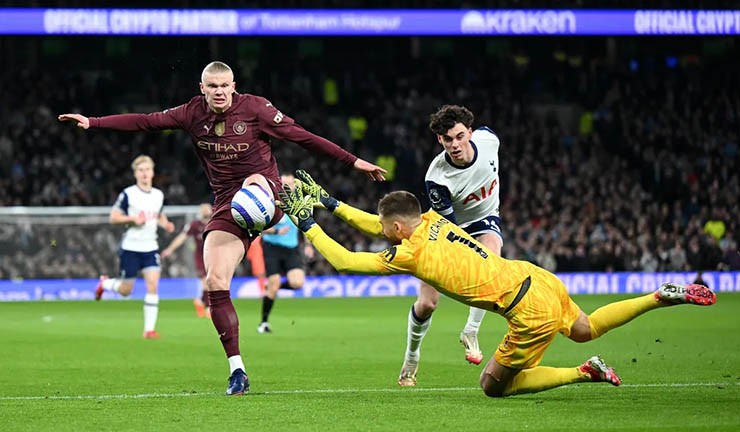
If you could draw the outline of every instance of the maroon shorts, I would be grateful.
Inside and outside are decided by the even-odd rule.
[[[204,231],[203,238],[205,239],[210,231],[222,231],[230,233],[242,240],[246,254],[249,249],[250,244],[253,238],[248,231],[241,228],[234,220],[231,214],[231,197],[236,193],[235,189],[224,202],[214,208],[210,221],[208,222]],[[283,214],[281,209],[275,207],[275,212],[272,219],[265,229],[274,226],[282,218]],[[282,189],[280,185],[268,180],[274,197],[278,197],[278,191]],[[217,196],[216,202],[220,201]]]

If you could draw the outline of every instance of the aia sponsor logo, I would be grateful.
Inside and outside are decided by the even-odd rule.
[[[463,201],[463,205],[465,205],[472,201],[479,202],[493,195],[494,190],[497,185],[497,179],[494,179],[488,187],[484,186],[481,186],[480,189],[467,195]]]

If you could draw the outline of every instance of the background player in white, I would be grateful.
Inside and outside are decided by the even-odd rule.
[[[112,279],[102,275],[96,289],[96,300],[100,300],[104,291],[115,291],[126,297],[131,294],[137,273],[141,272],[145,280],[147,292],[144,301],[144,338],[160,338],[155,329],[157,320],[159,299],[157,291],[161,272],[157,231],[159,225],[169,232],[174,232],[175,226],[162,211],[164,197],[162,191],[153,187],[152,182],[154,175],[154,162],[149,156],[139,155],[131,164],[137,184],[125,188],[119,195],[110,214],[110,223],[114,225],[128,225],[127,229],[123,236],[119,253],[120,259],[120,272],[118,278]]]
[[[499,139],[488,127],[482,127],[474,131],[471,127],[475,116],[465,107],[454,105],[446,105],[430,116],[429,128],[436,134],[438,142],[445,148],[430,164],[425,179],[428,197],[433,209],[462,228],[496,254],[500,256],[503,242],[500,229],[499,210],[499,184],[498,159]],[[399,386],[415,386],[419,360],[421,343],[431,323],[431,317],[438,304],[440,293],[422,280],[418,297],[409,313],[407,343],[404,361],[399,378]],[[479,347],[477,336],[485,311],[471,306],[466,324],[460,335],[460,341],[465,347],[467,361],[477,365],[481,363],[483,355]]]

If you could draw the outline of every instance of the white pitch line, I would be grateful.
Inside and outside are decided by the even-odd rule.
[[[252,395],[283,395],[306,394],[331,394],[354,393],[389,393],[412,392],[447,392],[480,391],[480,387],[445,387],[441,388],[408,388],[404,389],[398,388],[354,389],[319,389],[297,390],[255,391]],[[105,395],[70,395],[48,396],[0,396],[0,401],[45,400],[86,400],[127,399],[160,398],[191,397],[224,395],[222,393],[205,392],[201,393],[157,393]],[[679,388],[723,386],[727,387],[740,386],[740,382],[717,382],[715,383],[664,383],[642,384],[624,384],[619,387],[636,388]],[[569,387],[562,387],[559,389],[566,389]]]

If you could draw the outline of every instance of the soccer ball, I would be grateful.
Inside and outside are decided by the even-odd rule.
[[[275,203],[270,192],[255,184],[251,184],[235,193],[231,203],[231,214],[236,223],[243,229],[253,231],[261,231],[270,223],[274,216],[275,210]]]

